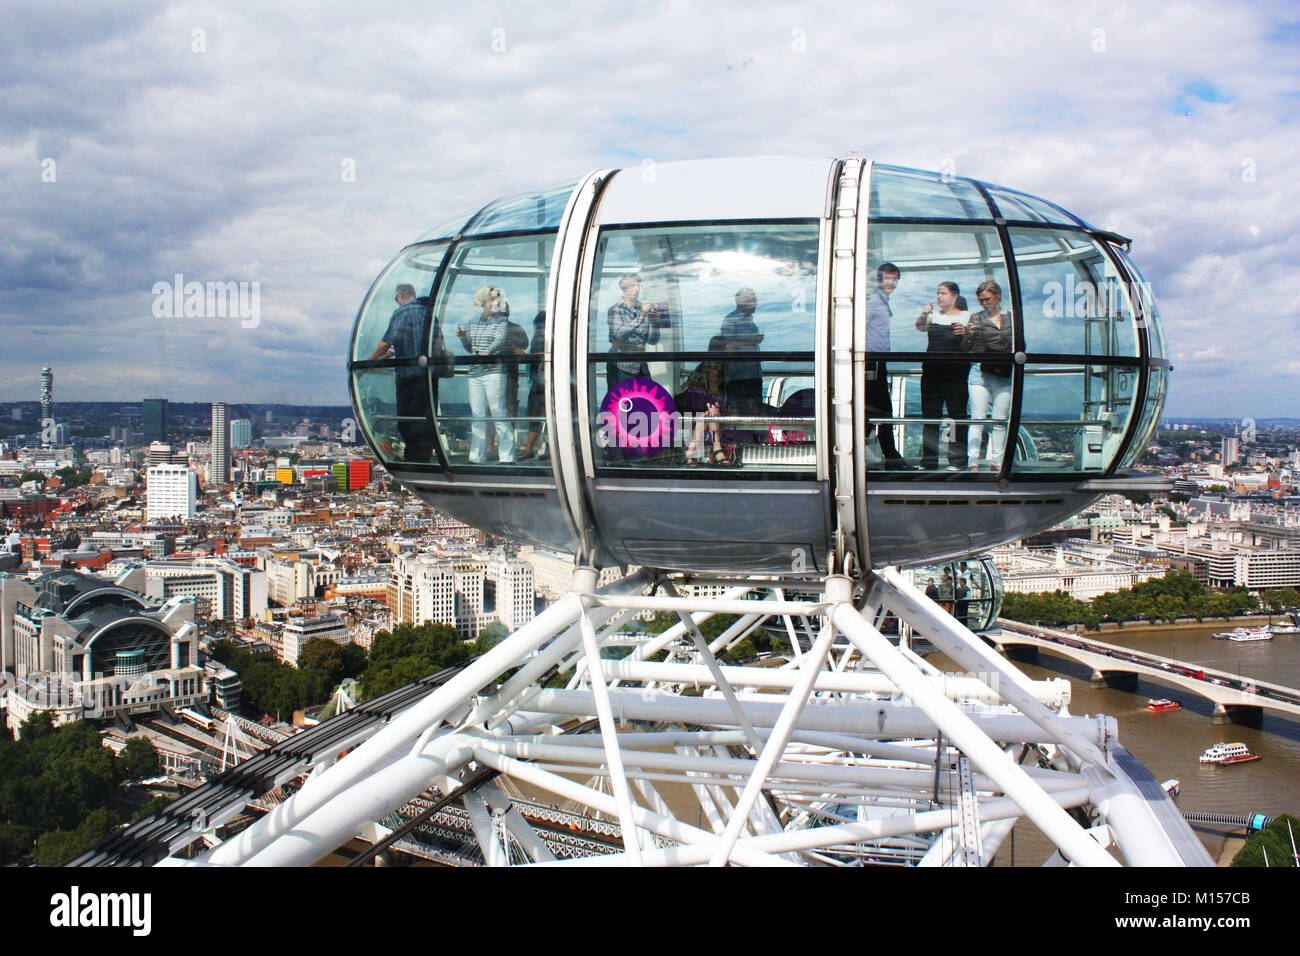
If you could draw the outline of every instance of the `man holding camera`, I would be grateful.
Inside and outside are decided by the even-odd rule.
[[[610,348],[611,352],[644,353],[647,345],[657,344],[659,337],[658,314],[654,305],[640,302],[641,277],[634,272],[623,276],[619,282],[623,298],[608,309]],[[607,390],[627,377],[649,377],[648,364],[643,360],[607,362]]]

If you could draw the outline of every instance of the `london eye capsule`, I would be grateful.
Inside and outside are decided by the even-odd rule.
[[[574,182],[501,199],[442,225],[402,250],[372,285],[354,326],[349,365],[351,394],[363,435],[388,471],[429,504],[487,532],[578,554],[595,565],[630,564],[675,570],[823,574],[837,566],[915,565],[959,558],[1050,526],[1104,494],[1151,484],[1133,469],[1159,419],[1170,369],[1154,301],[1127,253],[1129,242],[1037,197],[982,182],[859,160],[751,158],[691,161],[594,172]]]

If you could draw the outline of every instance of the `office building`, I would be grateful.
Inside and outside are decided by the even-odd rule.
[[[152,399],[145,398],[142,402],[143,438],[144,442],[168,442],[168,401],[162,398]]]
[[[186,454],[183,450],[175,449],[170,444],[158,442],[152,442],[146,452],[146,466],[152,466],[162,464],[169,464],[188,465],[188,459]]]
[[[245,448],[251,446],[252,436],[252,424],[250,420],[241,418],[231,421],[231,448]]]
[[[466,640],[476,637],[484,622],[483,603],[485,572],[483,564],[470,561],[455,561],[412,553],[398,556],[393,561],[393,581],[390,587],[388,603],[394,622],[418,624],[428,621],[447,624],[457,628]]]
[[[286,620],[280,634],[281,645],[277,650],[281,660],[296,666],[302,649],[308,640],[317,638],[331,640],[339,644],[349,643],[349,632],[346,620],[335,614],[326,614],[311,617],[295,616]]]
[[[230,480],[230,459],[231,437],[229,406],[225,403],[214,403],[212,407],[211,426],[211,460],[212,466],[209,474],[210,480],[214,485],[228,484]]]
[[[168,520],[187,520],[194,516],[197,494],[195,474],[187,465],[160,464],[151,466],[146,470],[146,521],[153,522]]]
[[[483,615],[485,619],[496,618],[512,632],[534,617],[533,567],[524,561],[497,556],[491,559],[487,565],[484,586],[484,604]]]
[[[1224,467],[1235,464],[1240,460],[1240,438],[1233,436],[1225,437],[1221,440],[1221,462]]]
[[[204,600],[209,618],[233,621],[262,618],[269,604],[266,571],[241,565],[228,558],[200,558],[192,560],[151,561],[145,565],[145,594],[161,603],[179,595],[187,595]]]

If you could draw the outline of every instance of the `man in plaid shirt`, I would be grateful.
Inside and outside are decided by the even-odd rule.
[[[637,273],[623,275],[619,283],[623,296],[621,300],[610,307],[607,314],[609,323],[610,351],[617,352],[644,353],[647,344],[657,344],[659,335],[654,307],[640,302],[639,297],[641,278]],[[630,377],[650,377],[646,361],[607,362],[607,389],[611,388],[620,381]]]

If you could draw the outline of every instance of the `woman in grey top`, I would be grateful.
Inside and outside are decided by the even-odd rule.
[[[1012,392],[1011,378],[1013,333],[1011,315],[1001,309],[1002,290],[996,282],[988,279],[977,286],[976,296],[984,309],[970,316],[962,349],[982,359],[972,363],[968,379],[969,408],[971,420],[992,418],[1003,423],[989,427],[988,454],[983,460],[980,455],[984,426],[978,422],[969,426],[967,454],[970,471],[979,471],[983,469],[999,470],[1004,452]]]
[[[484,464],[486,456],[487,434],[487,415],[495,420],[496,445],[501,463],[513,463],[515,459],[514,423],[506,420],[506,372],[498,362],[470,365],[466,371],[472,420],[469,464]],[[502,289],[485,285],[474,295],[474,304],[483,310],[470,324],[468,329],[458,326],[457,335],[468,354],[480,356],[493,356],[502,354],[507,337],[509,309]]]

